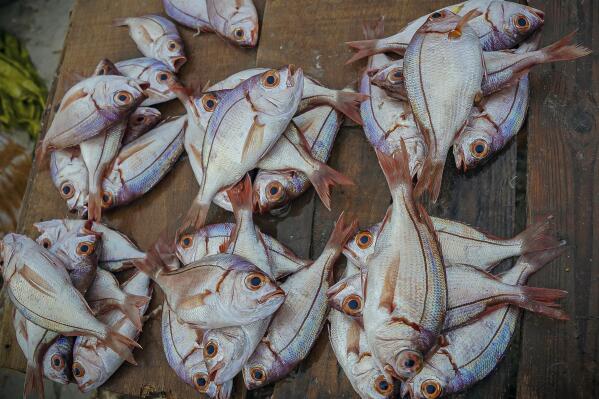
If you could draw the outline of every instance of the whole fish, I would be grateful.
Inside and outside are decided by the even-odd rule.
[[[426,147],[424,138],[416,125],[408,103],[404,101],[399,101],[388,96],[385,91],[371,84],[366,70],[360,79],[360,92],[370,97],[360,105],[360,111],[364,124],[364,131],[368,140],[375,149],[390,155],[399,150],[401,141],[403,140],[410,154],[410,173],[415,176],[420,170],[426,154]],[[391,60],[385,55],[380,54],[369,57],[367,70],[386,64]],[[377,37],[382,33],[383,25],[382,21],[374,26],[364,26],[365,37]]]
[[[76,339],[73,351],[73,361],[72,372],[80,391],[87,392],[104,384],[123,363],[123,359],[110,348],[103,345],[94,337],[81,336]],[[116,309],[99,316],[101,320],[122,335],[131,340],[136,340],[140,332],[120,310]],[[149,278],[139,271],[122,284],[121,289],[125,294],[146,297],[152,297],[152,287]],[[148,303],[138,306],[138,319],[147,311]]]
[[[25,318],[41,327],[67,336],[78,335],[93,336],[105,345],[111,348],[120,356],[131,363],[135,363],[129,347],[140,347],[137,343],[119,333],[109,326],[96,319],[83,297],[72,284],[64,264],[58,258],[29,238],[14,234],[8,234],[4,238],[0,247],[3,262],[2,273],[10,300]]]
[[[184,53],[183,42],[174,23],[166,18],[156,15],[147,15],[139,17],[118,18],[114,20],[114,26],[127,26],[129,29],[129,34],[136,44],[138,49],[144,56],[156,59],[169,66],[170,69],[177,72],[187,60]]]
[[[203,174],[199,192],[186,218],[184,227],[191,226],[198,228],[203,225],[212,200],[218,191],[239,181],[245,173],[254,168],[258,162],[272,147],[282,134],[297,109],[301,96],[303,85],[303,71],[292,66],[275,69],[248,79],[227,94],[219,103],[209,122],[202,146],[202,168]]]
[[[140,259],[145,257],[145,253],[139,250],[135,244],[127,237],[123,234],[100,223],[93,223],[92,230],[98,233],[102,234],[102,249],[99,259],[99,266],[111,272],[118,272],[134,266],[128,262],[134,259]],[[34,226],[41,234],[37,241],[51,247],[56,243],[64,236],[73,231],[79,231],[86,223],[86,221],[74,219],[56,219],[35,223]]]
[[[243,47],[255,47],[257,43],[259,35],[259,24],[257,12],[252,0],[203,0],[206,4],[207,13],[210,25],[215,32],[231,42]]]
[[[423,369],[415,376],[402,385],[401,393],[403,398],[408,395],[412,398],[432,399],[463,391],[488,375],[496,366],[502,358],[516,329],[516,325],[521,312],[517,307],[509,306],[494,311],[475,322],[449,332],[445,336],[446,345],[439,348],[435,353],[430,355]],[[564,248],[559,248],[549,251],[541,251],[522,256],[512,268],[501,276],[501,281],[506,284],[517,285],[525,284],[529,276],[537,271],[561,253]]]
[[[69,211],[75,212],[81,209],[87,209],[88,189],[88,172],[84,162],[81,158],[79,148],[69,148],[64,150],[59,150],[51,152],[50,169],[50,174],[53,182],[63,200],[65,200]]]
[[[423,367],[423,357],[433,346],[442,330],[447,306],[447,289],[444,265],[440,249],[432,223],[422,205],[416,203],[413,198],[412,181],[409,169],[409,156],[403,144],[401,150],[392,158],[377,151],[377,156],[388,183],[393,203],[385,216],[373,255],[365,272],[365,298],[363,316],[366,335],[370,346],[384,371],[399,378],[406,378],[418,372]]]
[[[44,159],[48,151],[75,146],[100,134],[105,132],[125,118],[147,98],[143,91],[150,86],[147,82],[115,75],[96,76],[85,79],[76,84],[66,92],[61,101],[60,106],[38,148],[37,161],[41,163]]]
[[[143,307],[149,303],[151,299],[150,296],[129,294],[120,288],[119,283],[113,274],[107,271],[99,269],[92,284],[85,296],[87,302],[96,315],[102,315],[114,309],[119,310],[140,332],[142,328],[142,323],[139,309]]]
[[[364,399],[381,399],[390,398],[394,391],[394,383],[386,377],[373,358],[362,327],[355,321],[346,315],[332,308],[329,314],[329,337],[331,345],[339,364],[356,392]],[[348,262],[344,276],[351,275],[360,271],[357,267]]]
[[[131,115],[129,118],[126,130],[122,142],[123,146],[133,141],[152,129],[159,123],[162,117],[161,113],[157,109],[150,107],[138,107]]]
[[[231,396],[232,386],[232,380],[221,386],[210,380],[204,359],[202,341],[203,331],[198,329],[194,329],[185,324],[179,322],[176,315],[169,307],[167,303],[164,302],[161,325],[161,330],[163,349],[168,363],[178,376],[183,381],[199,392],[207,395],[212,398],[227,399]]]
[[[328,242],[319,258],[311,265],[290,276],[281,286],[287,294],[286,300],[273,317],[266,334],[243,368],[244,383],[249,390],[265,385],[283,378],[301,362],[309,353],[325,323],[328,310],[326,299],[326,294],[332,274],[333,267],[345,242],[355,227],[356,221],[348,224],[342,214],[338,220]]]
[[[153,188],[170,170],[183,152],[183,141],[188,122],[186,117],[176,117],[165,121],[141,137],[123,147],[114,160],[102,183],[102,207],[106,209],[124,205],[142,196]]]
[[[186,27],[197,30],[199,32],[211,32],[213,29],[209,21],[207,6],[205,0],[163,0],[163,4],[166,14],[174,20]]]
[[[163,103],[175,99],[176,95],[168,87],[179,80],[171,70],[169,66],[163,62],[157,59],[145,57],[132,59],[118,62],[116,66],[121,73],[126,76],[139,79],[148,82],[150,87],[146,90],[147,98],[140,104],[143,106],[148,106]]]
[[[74,343],[74,337],[69,337],[59,336],[46,351],[43,360],[44,376],[50,380],[62,384],[67,384],[74,381],[71,370],[72,364],[72,355]]]
[[[432,224],[439,242],[446,266],[462,264],[475,267],[485,271],[490,271],[499,263],[505,259],[531,252],[554,248],[560,245],[559,241],[549,234],[551,217],[530,226],[515,237],[506,239],[487,234],[466,224],[436,217],[431,217]],[[349,240],[344,249],[344,255],[354,263],[364,268],[367,267],[375,250],[375,245],[380,232],[381,224],[380,223],[359,231]]]
[[[518,3],[506,1],[476,0],[470,0],[435,11],[440,12],[444,10],[448,10],[458,15],[463,16],[474,10],[483,14],[473,19],[470,23],[481,43],[482,48],[487,51],[500,50],[512,48],[543,26],[544,22],[544,12]],[[406,51],[411,40],[418,30],[434,12],[424,16],[411,22],[396,34],[382,39],[372,39],[360,41],[348,42],[348,46],[358,52],[347,62],[350,63],[377,53],[392,52],[403,55]]]
[[[466,124],[476,98],[481,98],[481,85],[484,69],[482,59],[482,48],[474,30],[469,26],[468,21],[477,14],[474,10],[461,17],[447,10],[443,10],[432,14],[414,36],[406,52],[404,60],[404,73],[408,97],[417,124],[425,139],[429,151],[423,165],[416,190],[417,194],[428,191],[434,203],[438,199],[444,166],[447,153],[454,139]]]

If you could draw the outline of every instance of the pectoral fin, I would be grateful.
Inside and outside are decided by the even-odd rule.
[[[212,291],[208,290],[203,291],[205,292],[199,294],[188,297],[184,299],[179,303],[178,308],[187,310],[203,306],[205,305],[205,298],[212,295]]]
[[[264,136],[265,125],[259,123],[256,116],[246,138],[243,148],[241,160],[245,160],[246,156],[253,150],[255,151],[256,147],[260,146],[263,142]]]
[[[30,284],[32,288],[38,291],[43,295],[48,296],[54,298],[57,292],[45,281],[43,277],[39,275],[36,271],[26,265],[22,265],[24,266],[18,271],[26,281]]]

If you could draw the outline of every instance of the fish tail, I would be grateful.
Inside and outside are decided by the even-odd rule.
[[[142,323],[140,313],[140,308],[147,304],[151,298],[145,296],[141,296],[130,294],[128,294],[125,299],[124,303],[120,307],[120,309],[123,313],[133,324],[138,331],[142,331]]]
[[[180,266],[178,260],[174,254],[175,252],[175,241],[170,238],[165,230],[148,250],[145,257],[140,259],[133,259],[129,262],[134,265],[139,271],[145,274],[154,280],[163,272],[170,270],[176,269]]]
[[[521,281],[525,281],[531,275],[537,272],[547,264],[555,259],[565,251],[566,247],[563,241],[562,244],[558,247],[546,250],[533,252],[522,255],[514,267],[516,267],[521,263]]]
[[[367,100],[369,96],[365,94],[345,91],[338,91],[336,98],[330,105],[338,111],[342,113],[349,118],[358,124],[363,126],[363,121],[360,112],[360,106],[362,102]]]
[[[382,18],[377,21],[363,24],[363,33],[366,40],[345,42],[349,47],[357,52],[345,64],[349,64],[366,57],[386,51],[387,49],[378,47],[379,39],[383,34],[384,30],[384,19]]]
[[[429,197],[432,202],[436,203],[440,193],[444,167],[444,161],[432,160],[429,155],[426,159],[418,176],[418,181],[415,190],[416,197],[420,197],[425,191],[429,193]]]
[[[397,192],[397,188],[401,188],[410,195],[412,194],[412,178],[410,173],[409,162],[410,158],[404,141],[402,139],[400,150],[395,152],[393,156],[388,155],[375,149],[379,164],[387,181],[391,193]]]
[[[527,228],[514,238],[521,243],[521,254],[524,254],[532,252],[545,250],[558,247],[563,244],[557,238],[550,234],[551,232],[551,221],[553,220],[553,216],[549,216],[543,220],[532,225]]]
[[[566,297],[568,293],[562,290],[535,287],[521,286],[521,294],[516,304],[520,307],[535,313],[541,314],[547,317],[562,320],[569,320],[569,316],[567,314],[555,301]]]
[[[227,191],[227,194],[231,203],[236,219],[239,220],[239,215],[247,212],[252,213],[254,205],[252,183],[249,174],[246,174],[244,178],[234,186]]]
[[[48,146],[43,139],[38,145],[36,148],[35,153],[35,159],[36,169],[41,170],[43,166],[45,158],[46,158],[48,150]]]
[[[124,18],[117,18],[113,19],[112,25],[116,27],[124,26],[128,26],[129,25],[127,21],[129,19],[126,17],[122,17]]]
[[[142,348],[139,344],[133,340],[113,330],[112,328],[108,327],[106,337],[101,341],[105,344],[117,354],[117,355],[133,365],[137,365],[132,353],[132,348]]]
[[[182,228],[181,230],[197,230],[204,226],[210,207],[210,204],[204,204],[196,199],[192,204],[183,222]]]
[[[28,363],[26,368],[25,379],[24,385],[23,398],[26,399],[31,393],[36,392],[39,398],[44,398],[45,394],[44,393],[43,377],[42,368],[37,365],[32,364]]]
[[[343,211],[339,217],[331,234],[323,252],[314,263],[321,261],[325,262],[324,267],[325,273],[329,278],[329,283],[332,276],[331,272],[335,263],[346,243],[353,236],[358,225],[357,220],[353,218],[348,224],[348,221]]]
[[[88,220],[91,221],[100,222],[102,214],[102,197],[100,193],[96,190],[92,191],[90,190],[88,197]]]
[[[217,386],[217,390],[215,399],[229,399],[231,396],[233,385],[233,380],[229,380],[222,384],[218,385]]]
[[[311,182],[324,205],[330,212],[331,208],[331,201],[330,190],[332,186],[339,185],[355,185],[351,179],[322,162],[318,162],[318,166],[309,177]]]
[[[571,43],[577,31],[573,31],[558,41],[540,50],[544,54],[543,62],[567,61],[586,56],[592,53],[591,50],[579,44],[573,45]]]

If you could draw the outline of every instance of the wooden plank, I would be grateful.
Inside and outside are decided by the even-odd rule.
[[[517,396],[524,399],[549,398],[598,397],[599,303],[599,248],[596,244],[599,231],[599,165],[598,161],[599,139],[597,133],[599,61],[594,55],[574,62],[539,67],[532,75],[532,91],[545,94],[531,97],[529,120],[527,198],[529,219],[548,214],[555,214],[557,231],[570,245],[565,254],[531,279],[530,285],[564,289],[570,292],[565,304],[572,321],[562,323],[526,314],[524,320]],[[538,2],[545,12],[544,43],[551,43],[578,28],[577,40],[597,52],[599,48],[599,17],[596,6],[587,1]]]

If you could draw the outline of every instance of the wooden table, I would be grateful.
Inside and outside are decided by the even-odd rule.
[[[570,296],[564,303],[572,319],[561,323],[527,314],[505,359],[493,374],[460,397],[480,398],[548,398],[599,397],[599,246],[594,244],[599,233],[599,138],[596,121],[599,97],[599,64],[596,55],[578,61],[539,67],[532,73],[532,92],[528,122],[518,138],[481,170],[460,174],[448,158],[440,201],[429,209],[431,214],[463,221],[500,235],[511,236],[540,215],[555,214],[558,233],[570,243],[567,254],[532,278],[530,284],[569,290]],[[355,84],[365,64],[343,65],[351,54],[343,42],[362,38],[361,22],[385,16],[386,33],[394,32],[412,19],[452,1],[334,0],[255,0],[262,19],[260,45],[252,50],[237,48],[208,33],[195,38],[192,32],[180,27],[190,61],[183,67],[181,76],[185,83],[197,88],[249,67],[294,63],[303,67],[307,73],[334,89]],[[357,186],[334,190],[330,213],[315,199],[312,191],[297,200],[287,218],[258,217],[259,225],[295,250],[299,256],[314,257],[319,254],[341,209],[355,213],[363,226],[379,221],[391,199],[374,154],[360,128],[348,126],[341,130],[329,164],[355,179]],[[163,12],[160,0],[80,0],[76,1],[58,75],[51,91],[44,120],[46,127],[66,90],[73,84],[73,75],[89,75],[100,58],[107,57],[114,61],[140,56],[126,30],[110,26],[113,18]],[[165,227],[175,232],[177,218],[185,213],[196,191],[196,184],[185,156],[152,192],[129,206],[106,214],[106,221],[146,248]],[[308,357],[290,376],[273,386],[247,393],[240,380],[236,380],[235,397],[312,398],[356,397],[329,347],[325,331]],[[104,387],[111,391],[142,396],[165,391],[167,398],[191,398],[198,394],[180,381],[166,363],[161,346],[159,318],[146,323],[140,343],[145,349],[134,354],[140,366],[123,365]],[[591,1],[550,1],[532,3],[546,12],[543,43],[550,43],[578,28],[578,40],[590,47],[599,48],[599,14]],[[18,230],[34,237],[33,222],[53,218],[71,217],[49,179],[49,170],[32,171]],[[0,331],[0,366],[23,371],[25,363],[14,338],[9,313],[5,309]],[[214,222],[232,219],[226,212],[213,209],[208,220]],[[182,113],[182,107],[176,102],[159,107],[167,114]],[[163,302],[159,289],[151,306]]]

